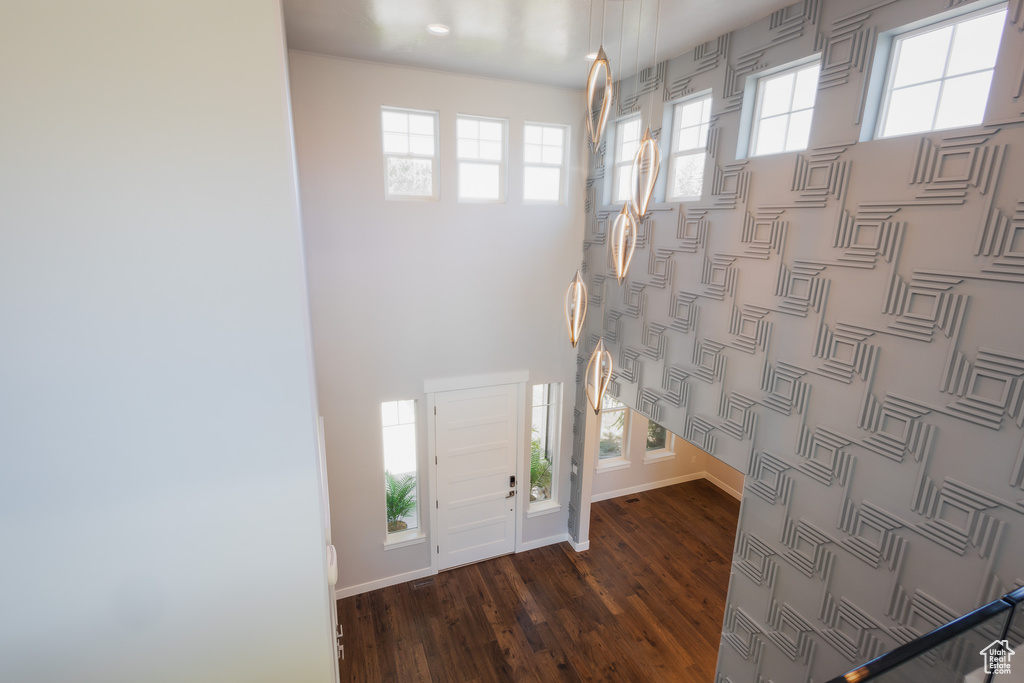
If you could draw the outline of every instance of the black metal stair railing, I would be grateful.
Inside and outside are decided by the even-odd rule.
[[[1024,648],[1024,602],[1024,586],[838,677],[832,679],[827,683],[860,683],[870,681],[876,683],[1010,683],[1024,680],[1024,649],[1020,649],[1019,662],[1014,661],[1015,649]]]

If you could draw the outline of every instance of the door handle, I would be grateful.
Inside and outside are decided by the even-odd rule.
[[[507,498],[511,498],[515,496],[515,490],[510,490],[506,497]]]

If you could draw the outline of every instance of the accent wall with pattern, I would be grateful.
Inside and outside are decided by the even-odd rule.
[[[609,203],[613,140],[590,156],[582,269],[591,298],[578,361],[570,534],[578,540],[585,400],[581,381],[593,348],[602,337],[616,364],[609,391],[623,402],[747,475],[720,648],[717,682],[824,681],[1024,584],[1024,0],[1010,2],[984,125],[871,141],[878,95],[871,73],[891,31],[970,6],[958,2],[906,0],[807,0],[657,65],[620,84],[612,120],[639,111],[661,141],[665,175],[672,102],[710,89],[713,96],[703,197],[696,202],[656,204],[641,229],[627,280],[616,283],[606,238],[619,207]],[[818,53],[821,69],[809,146],[805,151],[736,160],[748,78]],[[981,663],[975,651],[941,652],[935,666],[971,668]]]

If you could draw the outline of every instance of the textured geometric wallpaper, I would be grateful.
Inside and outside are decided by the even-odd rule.
[[[628,278],[619,286],[611,271],[606,238],[615,212],[606,202],[612,147],[591,155],[582,264],[591,304],[578,360],[579,378],[600,337],[614,356],[615,372],[609,391],[623,402],[747,474],[720,651],[718,681],[823,681],[1024,584],[1024,11],[1021,0],[1011,2],[984,126],[858,143],[873,117],[869,83],[877,46],[886,32],[963,5],[959,2],[808,0],[649,69],[621,86],[615,116],[640,111],[659,137],[668,102],[710,89],[714,97],[704,198],[698,203],[658,204],[642,228]],[[735,160],[746,77],[816,53],[823,59],[810,146],[805,152]],[[975,667],[981,660],[969,647],[941,652],[935,666]],[[578,381],[573,470],[581,473],[584,395]],[[573,475],[569,530],[578,539],[581,480]]]

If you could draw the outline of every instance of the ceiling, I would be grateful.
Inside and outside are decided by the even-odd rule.
[[[777,9],[791,4],[793,0],[603,0],[604,4],[587,0],[282,0],[289,49],[371,61],[583,89],[588,68],[587,55],[603,43],[616,78],[634,73],[638,55],[641,69],[654,63],[654,36],[659,10],[661,18],[657,49],[658,60],[674,56],[723,33],[751,23]],[[452,29],[446,37],[433,36],[425,28],[430,23],[443,23]]]

